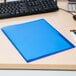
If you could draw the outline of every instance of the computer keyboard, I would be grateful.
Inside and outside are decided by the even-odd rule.
[[[5,18],[15,17],[22,16],[35,14],[44,13],[56,11],[58,10],[58,6],[57,5],[54,1],[55,0],[25,0],[21,1],[17,1],[2,3],[0,3],[0,19]]]

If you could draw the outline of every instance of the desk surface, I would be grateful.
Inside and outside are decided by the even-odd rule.
[[[57,69],[72,70],[76,70],[76,48],[71,49],[64,52],[60,53],[47,57],[28,63],[26,62],[25,61],[18,52],[8,39],[6,37],[0,29],[0,69]],[[72,15],[71,15],[68,13],[64,11],[60,10],[56,12],[54,12],[48,13],[35,15],[27,16],[12,18],[0,20],[0,28],[4,27],[5,26],[17,24],[31,21],[39,19],[43,19],[41,18],[45,19],[50,23],[60,32],[70,41],[75,45],[76,45],[76,43],[73,39],[70,33],[70,29],[71,30],[76,28],[76,21],[73,20]],[[67,8],[67,2],[65,1],[59,1],[58,3],[59,7],[67,9],[66,6]]]

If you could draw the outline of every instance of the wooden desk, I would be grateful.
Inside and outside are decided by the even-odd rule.
[[[0,69],[56,69],[71,70],[76,70],[76,48],[71,49],[64,52],[59,53],[54,55],[43,58],[32,62],[28,63],[24,60],[15,48],[3,33],[0,29]],[[76,28],[76,21],[73,20],[72,15],[71,15],[68,13],[64,11],[60,10],[56,12],[53,12],[44,14],[40,14],[36,15],[26,16],[14,18],[4,19],[2,20],[1,18],[0,23],[0,28],[4,27],[5,26],[17,24],[31,21],[39,19],[43,19],[41,18],[45,19],[51,24],[67,38],[68,38],[68,40],[72,42],[75,46],[76,44],[76,43],[71,36],[70,31],[71,30]],[[66,1],[61,1],[58,3],[60,8],[61,7],[62,7],[66,9],[67,3]]]

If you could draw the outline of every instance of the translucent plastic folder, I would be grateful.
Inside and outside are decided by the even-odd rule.
[[[38,20],[26,23],[14,25],[5,27],[2,28],[2,30],[4,33],[15,47],[19,52],[24,59],[28,62],[30,62],[38,59],[43,58],[47,56],[48,56],[52,55],[51,56],[56,53],[64,51],[70,49],[74,47],[75,46],[64,37],[55,29],[45,20],[43,19],[39,19],[41,20]]]

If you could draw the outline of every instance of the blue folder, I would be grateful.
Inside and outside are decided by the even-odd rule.
[[[2,30],[4,33],[12,43],[18,51],[27,62],[31,62],[31,61],[46,57],[47,56],[53,55],[53,54],[67,50],[76,47],[63,36],[54,28],[53,29],[52,25],[50,25],[47,21],[43,19],[40,19],[38,20],[26,23],[20,24],[9,26],[3,27]]]

